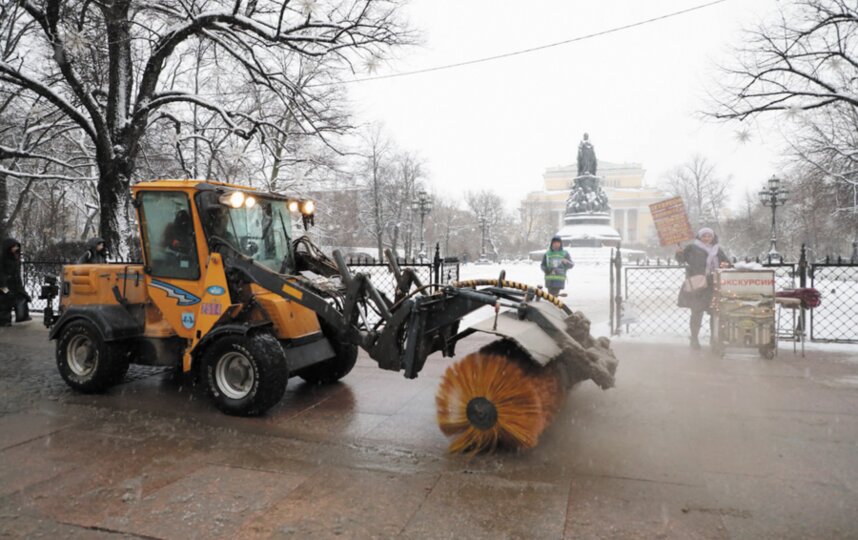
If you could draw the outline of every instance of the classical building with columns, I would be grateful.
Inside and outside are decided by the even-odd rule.
[[[597,168],[603,190],[608,198],[611,211],[611,224],[620,234],[624,245],[644,245],[657,243],[657,236],[649,210],[649,205],[656,202],[670,197],[662,191],[654,188],[644,186],[645,169],[638,163],[612,163],[599,160]],[[556,224],[557,231],[563,227],[567,200],[573,180],[577,175],[577,164],[547,168],[543,175],[543,190],[529,193],[522,203],[522,208],[548,212],[552,223]]]

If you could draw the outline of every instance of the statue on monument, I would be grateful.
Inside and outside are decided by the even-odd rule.
[[[584,133],[583,139],[579,144],[577,158],[577,172],[578,176],[589,174],[595,176],[597,171],[597,160],[594,148],[591,142],[590,142],[588,133]]]
[[[601,213],[608,213],[610,210],[608,198],[600,185],[599,179],[595,175],[597,163],[594,149],[592,144],[589,140],[589,136],[586,132],[583,139],[579,145],[577,159],[578,177],[576,177],[566,204],[566,215]]]

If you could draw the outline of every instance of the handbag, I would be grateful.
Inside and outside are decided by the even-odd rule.
[[[699,291],[708,287],[708,278],[704,275],[694,275],[688,277],[683,284],[682,289],[683,292],[695,292]]]

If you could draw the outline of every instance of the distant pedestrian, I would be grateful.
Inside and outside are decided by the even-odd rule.
[[[565,288],[566,276],[567,271],[575,266],[569,254],[562,246],[562,241],[559,236],[555,236],[551,240],[549,248],[543,256],[541,264],[541,268],[545,276],[545,285],[549,293],[556,296]]]
[[[86,244],[86,250],[77,260],[77,264],[103,264],[107,262],[107,252],[106,245],[103,239],[98,237],[96,237],[88,240]]]
[[[704,313],[710,314],[710,326],[711,336],[715,334],[714,321],[711,315],[711,306],[714,289],[714,272],[719,268],[725,268],[730,266],[729,260],[719,245],[717,236],[711,228],[705,227],[699,230],[694,241],[683,249],[676,252],[676,259],[680,262],[686,264],[686,278],[680,290],[678,300],[678,307],[691,309],[690,326],[691,337],[690,342],[691,348],[697,350],[701,348],[699,341],[699,334]]]
[[[0,245],[0,326],[9,326],[11,322],[11,313],[14,309],[16,322],[24,322],[30,320],[28,303],[31,299],[26,292],[21,275],[21,244],[13,238],[7,238]]]

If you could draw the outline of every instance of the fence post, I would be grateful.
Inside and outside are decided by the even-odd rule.
[[[616,303],[615,311],[616,323],[616,335],[621,335],[621,330],[620,323],[622,315],[622,293],[621,272],[622,268],[621,251],[620,245],[618,243],[616,257],[617,262],[616,267],[616,276],[615,280],[617,287],[615,299]]]
[[[797,266],[799,275],[799,287],[804,289],[807,285],[807,269],[806,244],[802,243],[801,245],[799,261]],[[806,312],[804,302],[801,303],[799,314],[799,323],[802,334],[807,333],[806,320]]]
[[[614,249],[611,247],[611,252],[609,268],[609,280],[610,284],[609,301],[609,329],[610,335],[614,336],[614,295],[615,281],[614,276],[615,254]]]
[[[440,243],[436,242],[433,264],[432,272],[434,275],[433,283],[440,283],[441,281],[440,275],[441,268]]]
[[[800,288],[806,288],[807,271],[806,245],[802,243],[800,253],[798,264],[799,276],[799,284]]]

